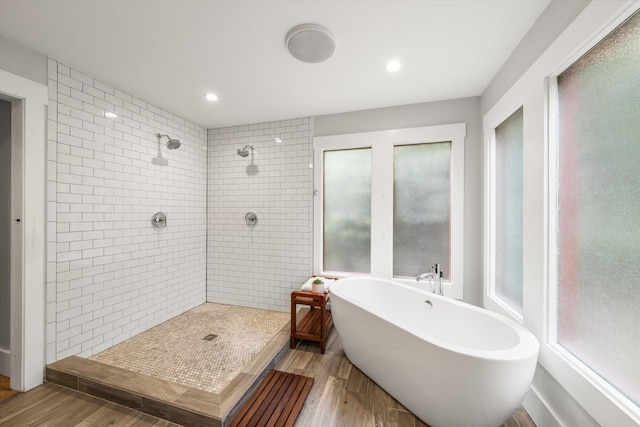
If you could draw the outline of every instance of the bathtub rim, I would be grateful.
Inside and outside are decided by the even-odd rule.
[[[331,285],[331,295],[348,302],[376,316],[418,338],[439,347],[461,355],[487,360],[504,361],[516,361],[534,357],[537,362],[540,345],[533,333],[517,322],[495,312],[460,301],[439,295],[414,287],[392,280],[371,276],[360,276],[340,279]],[[475,311],[482,315],[487,315],[507,325],[517,334],[519,341],[515,346],[497,350],[484,350],[450,343],[420,331],[410,325],[393,321],[386,316],[375,312],[371,307],[356,300],[351,300],[340,294],[340,289],[343,285],[354,282],[372,281],[370,280],[386,283],[393,286],[398,286],[436,300],[455,305]],[[335,327],[339,331],[339,325]]]

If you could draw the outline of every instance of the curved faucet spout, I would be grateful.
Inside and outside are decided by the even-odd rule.
[[[417,283],[418,282],[427,279],[435,279],[437,278],[437,274],[434,272],[426,272],[421,274],[416,278]]]
[[[440,269],[438,263],[432,267],[432,271],[430,271],[420,274],[416,279],[417,282],[423,281],[428,279],[430,284],[431,292],[435,293],[439,295],[443,295],[442,273]]]

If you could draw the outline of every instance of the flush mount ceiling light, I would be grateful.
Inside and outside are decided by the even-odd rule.
[[[292,56],[301,61],[309,63],[316,63],[324,61],[331,57],[335,50],[335,38],[331,31],[322,25],[307,23],[296,26],[287,33],[285,39],[285,43]]]
[[[114,113],[109,111],[105,111],[104,115],[106,116],[104,117],[111,118],[117,118],[117,114]]]
[[[209,101],[214,102],[218,100],[218,98],[216,94],[212,93],[207,93],[205,96],[205,98]]]

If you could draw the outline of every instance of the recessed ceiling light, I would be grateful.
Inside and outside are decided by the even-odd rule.
[[[277,137],[273,139],[275,140],[274,141],[277,143],[282,143],[282,139],[278,137]]]
[[[205,96],[205,98],[209,101],[214,102],[218,100],[218,96],[216,94],[212,93],[207,93]]]
[[[115,118],[119,117],[115,113],[106,111],[105,114],[104,112],[105,117],[110,118]]]
[[[388,62],[386,67],[387,71],[391,72],[395,72],[399,70],[401,68],[402,64],[397,60],[392,60]]]

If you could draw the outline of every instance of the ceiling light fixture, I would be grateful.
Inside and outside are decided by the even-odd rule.
[[[392,60],[388,62],[386,68],[388,72],[395,72],[399,70],[401,68],[402,64],[397,60]]]
[[[278,137],[277,137],[273,139],[275,140],[274,141],[277,143],[282,143],[282,139]]]
[[[207,93],[205,96],[205,98],[209,101],[214,102],[218,100],[218,96],[216,94],[212,93]]]
[[[335,50],[335,38],[332,32],[327,28],[319,24],[306,23],[297,26],[291,29],[287,34],[285,38],[285,44],[291,55],[302,62],[315,63],[321,62],[326,60],[332,56]]]
[[[113,113],[114,112],[105,111],[104,115],[106,116],[104,117],[111,118],[117,118],[117,114]]]

